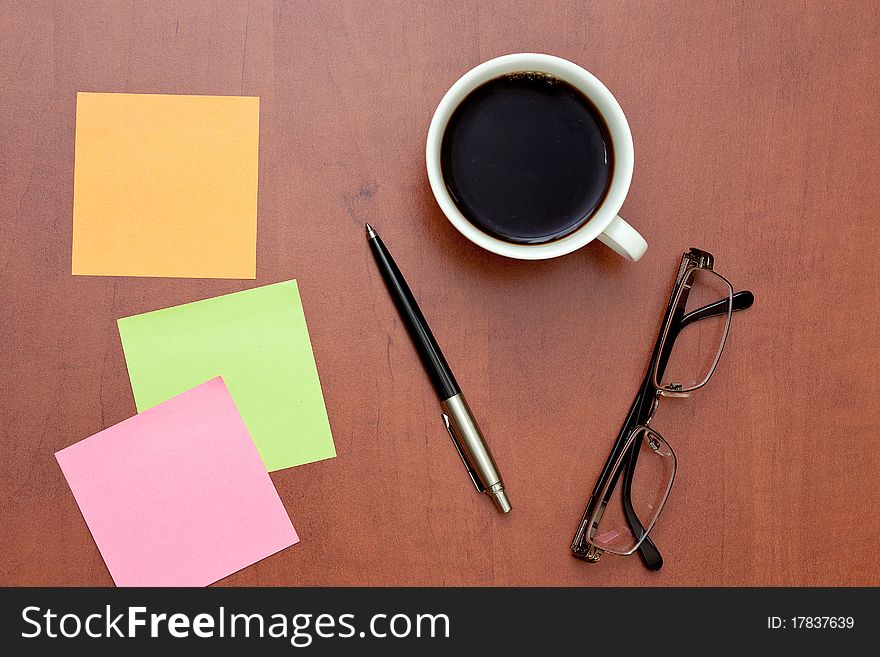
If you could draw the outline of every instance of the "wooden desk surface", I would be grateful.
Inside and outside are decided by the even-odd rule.
[[[303,542],[222,581],[230,585],[880,585],[878,337],[877,209],[880,204],[879,7],[876,3],[506,2],[454,3],[254,2],[4,3],[0,31],[0,428],[0,584],[111,585],[111,580],[52,453],[135,413],[115,318],[291,278],[298,278],[339,457],[272,475]],[[424,138],[433,108],[457,77],[484,59],[518,50],[550,52],[573,60],[596,74],[614,92],[630,121],[637,155],[633,186],[622,213],[650,242],[642,262],[628,264],[598,243],[561,259],[535,263],[506,260],[473,247],[446,222],[429,193],[423,161]],[[70,275],[75,95],[76,91],[257,95],[262,98],[257,281],[74,277]],[[637,558],[608,558],[595,567],[574,560],[567,549],[585,500],[641,378],[680,255],[691,244],[714,252],[717,270],[757,295],[754,308],[736,317],[717,375],[697,397],[665,403],[656,421],[680,457],[678,477],[654,538],[667,560],[661,573],[647,573]],[[505,476],[515,511],[503,518],[471,487],[443,427],[435,397],[379,278],[364,239],[363,222],[374,223],[402,267],[477,414]]]

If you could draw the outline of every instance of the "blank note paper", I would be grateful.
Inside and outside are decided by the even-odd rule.
[[[296,281],[287,281],[117,320],[133,392],[138,410],[147,409],[209,378],[222,376],[268,470],[272,471],[334,457],[335,451],[320,384]]]
[[[94,93],[77,93],[73,218],[72,274],[164,277],[255,278],[259,113],[259,97]]]
[[[216,378],[56,453],[57,459],[115,583],[119,586],[206,586],[293,544],[299,539],[221,378]]]

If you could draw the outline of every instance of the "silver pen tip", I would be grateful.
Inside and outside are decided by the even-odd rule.
[[[377,234],[369,223],[365,223],[368,239],[371,239],[377,236]]]
[[[508,513],[511,509],[510,503],[503,489],[491,492],[492,498],[496,506],[501,513]]]

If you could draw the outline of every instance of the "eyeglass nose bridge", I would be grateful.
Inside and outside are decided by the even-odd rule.
[[[646,420],[644,421],[643,425],[649,427],[651,422],[655,415],[661,398],[663,397],[684,398],[691,396],[691,391],[687,391],[681,390],[683,384],[677,383],[672,383],[666,388],[656,390],[652,404]]]
[[[663,390],[657,390],[654,396],[650,410],[646,419],[642,425],[649,428],[650,423],[654,417],[656,412],[659,405],[660,400],[663,395]]]

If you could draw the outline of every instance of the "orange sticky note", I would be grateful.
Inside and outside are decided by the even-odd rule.
[[[254,279],[256,275],[256,228],[259,125],[259,97],[97,93],[77,93],[72,274],[97,275]]]

